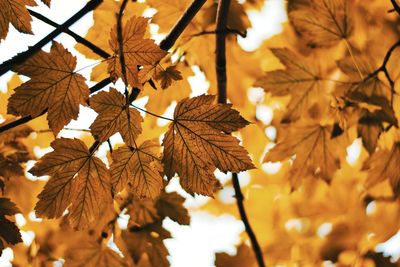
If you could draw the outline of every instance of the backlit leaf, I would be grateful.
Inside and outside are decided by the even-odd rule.
[[[31,23],[32,19],[25,5],[33,6],[37,6],[34,0],[4,0],[0,2],[0,41],[6,38],[8,31],[10,22],[19,32],[32,34]]]
[[[84,77],[74,72],[76,65],[76,58],[59,43],[53,42],[50,52],[39,51],[23,63],[16,66],[13,70],[23,75],[30,77],[31,79],[15,89],[15,93],[10,97],[8,105],[8,113],[15,115],[36,117],[41,114],[44,110],[48,109],[48,117],[49,125],[52,130],[56,134],[67,124],[73,119],[77,119],[79,111],[79,105],[85,105],[89,97],[89,90]]]
[[[141,123],[143,120],[139,113],[136,109],[129,107],[127,101],[124,96],[115,89],[111,87],[110,92],[101,92],[95,95],[90,98],[90,106],[99,114],[90,127],[92,134],[98,141],[103,142],[113,135],[117,132],[121,134],[123,139],[127,145],[134,146],[136,137],[141,133]]]
[[[123,27],[122,39],[123,51],[126,67],[127,81],[124,81],[128,83],[133,87],[141,87],[138,76],[138,66],[153,65],[163,58],[168,53],[162,50],[155,44],[153,40],[144,38],[144,33],[145,35],[148,20],[146,18],[133,16]],[[122,74],[121,65],[119,58],[119,45],[118,40],[117,29],[115,26],[111,33],[110,46],[114,53],[113,57],[108,64],[108,70],[113,80],[116,81],[119,77],[124,78]]]
[[[237,111],[233,110],[229,104],[215,104],[215,97],[203,95],[190,99],[185,99],[179,102],[175,109],[174,116],[174,120],[165,136],[163,141],[164,151],[164,156],[163,161],[167,177],[172,178],[176,172],[180,178],[180,182],[184,189],[191,193],[196,193],[206,195],[212,195],[218,184],[214,176],[213,171],[217,168],[225,172],[231,171],[238,172],[254,168],[254,166],[249,157],[245,149],[239,146],[239,140],[228,134],[247,125],[249,123],[241,117]]]
[[[93,156],[84,143],[78,139],[70,139],[63,138],[54,140],[51,145],[54,151],[47,154],[40,159],[30,171],[33,174],[38,176],[47,175],[51,176],[43,190],[38,196],[39,200],[35,208],[36,213],[40,216],[51,218],[57,218],[63,215],[67,207],[69,212],[68,218],[73,228],[82,229],[89,227],[91,223],[97,220],[103,208],[107,205],[111,203],[111,178],[108,170],[103,162],[98,158]]]
[[[141,145],[132,147],[124,146],[118,149],[112,154],[113,162],[111,165],[111,174],[114,191],[119,192],[128,186],[130,191],[137,197],[142,198],[155,198],[159,195],[163,185],[163,179],[160,173],[162,170],[162,166],[158,154],[159,145],[153,141],[146,141]]]

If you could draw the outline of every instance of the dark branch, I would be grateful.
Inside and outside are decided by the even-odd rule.
[[[125,84],[125,94],[127,103],[128,105],[128,85],[127,87],[128,82],[127,78],[126,69],[125,57],[123,49],[123,39],[122,24],[122,20],[123,14],[128,2],[128,0],[123,0],[119,12],[117,16],[117,37],[119,49],[119,58],[122,76],[123,80]]]
[[[80,43],[90,49],[95,53],[100,56],[104,58],[109,58],[111,55],[107,52],[102,49],[91,42],[80,36],[67,28],[62,31],[74,38],[76,42]],[[28,9],[29,13],[34,17],[56,28],[60,27],[60,25],[44,16],[32,10]]]
[[[203,31],[190,35],[192,37],[202,36],[203,35],[216,34],[220,33],[224,34],[236,34],[244,38],[248,37],[247,36],[247,32],[246,31],[242,32],[238,31],[240,30],[227,28],[222,31]]]
[[[189,6],[185,12],[178,21],[173,28],[165,38],[160,44],[160,48],[167,51],[168,50],[174,45],[176,41],[185,29],[187,26],[198,12],[203,5],[205,4],[206,0],[193,0],[192,4]]]
[[[226,103],[227,99],[226,76],[226,33],[225,31],[227,23],[229,8],[230,4],[230,0],[219,0],[218,5],[216,21],[216,28],[215,32],[217,32],[216,39],[216,68],[218,91],[218,103]]]
[[[0,66],[0,76],[4,74],[8,71],[12,69],[14,65],[21,63],[29,58],[38,51],[45,45],[51,41],[61,33],[63,32],[89,12],[95,9],[103,0],[92,0],[85,5],[85,6],[69,19],[54,30],[34,45],[27,50],[4,62]]]
[[[218,5],[216,23],[216,30],[217,34],[216,39],[216,70],[218,90],[218,103],[226,103],[227,99],[227,89],[226,66],[226,33],[225,31],[227,23],[229,10],[230,0],[219,0]],[[235,192],[235,195],[239,212],[247,233],[251,242],[253,250],[255,254],[258,265],[261,267],[265,267],[262,251],[250,224],[243,204],[244,198],[242,193],[237,173],[232,173],[232,180]]]
[[[235,195],[240,215],[241,218],[245,227],[245,229],[249,237],[256,257],[258,264],[260,267],[264,267],[265,265],[263,257],[261,248],[258,242],[255,234],[251,226],[246,213],[243,202],[244,200],[243,194],[242,194],[239,181],[238,179],[238,175],[236,173],[232,173],[232,180],[235,192]]]
[[[400,15],[400,7],[397,3],[396,0],[391,0],[391,2],[393,6],[395,11]]]

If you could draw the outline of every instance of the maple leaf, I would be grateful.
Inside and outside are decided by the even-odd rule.
[[[349,81],[339,86],[337,91],[341,93],[349,101],[357,103],[362,107],[369,108],[370,106],[373,110],[372,114],[379,117],[383,121],[396,125],[397,123],[397,119],[392,108],[390,103],[391,91],[390,87],[383,82],[377,75],[370,76],[377,68],[377,64],[375,59],[369,56],[362,55],[358,55],[355,57],[358,67],[348,58],[338,61],[337,64],[341,71],[349,77]],[[363,78],[359,77],[361,72]]]
[[[183,205],[185,199],[179,195],[175,192],[168,193],[164,192],[165,193],[161,194],[156,203],[158,214],[163,218],[168,217],[172,220],[182,225],[190,225],[190,217],[187,209]]]
[[[49,7],[50,7],[51,1],[52,0],[40,0]]]
[[[389,180],[391,186],[393,191],[396,195],[400,195],[400,173],[398,168],[398,164],[400,159],[400,143],[396,142],[390,150],[384,149],[378,150],[373,153],[364,163],[362,169],[368,172],[368,176],[366,182],[366,187],[369,188],[387,179]]]
[[[182,78],[181,74],[177,69],[176,71],[176,66],[169,66],[164,70],[160,72],[155,75],[155,79],[160,81],[161,87],[163,89],[165,89],[169,87],[172,83],[174,81],[182,80]]]
[[[99,219],[100,212],[105,205],[110,204],[112,200],[111,193],[111,178],[108,170],[103,162],[98,158],[93,156],[84,143],[78,139],[73,139],[61,138],[53,141],[51,145],[54,150],[41,158],[29,172],[37,176],[50,175],[51,177],[45,186],[43,190],[38,196],[39,200],[35,208],[36,213],[40,216],[51,218],[59,218],[64,212],[68,207],[69,213],[68,218],[74,228],[83,229],[88,227],[90,223]]]
[[[321,99],[324,93],[321,87],[321,80],[319,70],[316,68],[315,63],[285,48],[286,49],[271,49],[272,52],[286,68],[285,70],[279,70],[268,72],[260,79],[255,84],[255,86],[262,87],[266,92],[270,92],[274,96],[283,96],[290,95],[291,99],[287,107],[287,110],[282,121],[287,122],[295,120],[302,116],[312,104]]]
[[[129,20],[123,28],[122,39],[122,48],[126,67],[127,81],[125,81],[133,87],[141,87],[138,75],[138,66],[153,65],[160,61],[167,53],[167,52],[159,48],[159,46],[155,44],[153,40],[144,38],[144,36],[148,22],[148,19],[134,16]],[[122,74],[121,65],[119,58],[119,49],[120,51],[116,25],[111,32],[111,37],[109,43],[114,55],[108,62],[108,70],[113,80],[115,81],[120,77],[124,78]]]
[[[249,157],[245,149],[239,146],[239,140],[228,134],[241,128],[249,123],[240,116],[238,112],[232,109],[230,104],[214,104],[215,96],[202,95],[191,99],[187,98],[179,102],[175,109],[173,122],[170,126],[163,140],[164,152],[163,162],[166,174],[168,178],[172,178],[176,172],[180,178],[180,182],[185,190],[191,193],[196,193],[206,195],[212,195],[218,184],[213,172],[217,168],[224,172],[238,172],[254,168],[254,166]]]
[[[159,195],[163,185],[163,179],[160,173],[163,170],[158,154],[159,145],[154,141],[145,141],[141,146],[137,147],[135,143],[134,147],[123,146],[119,148],[112,154],[113,162],[110,167],[113,187],[115,192],[120,192],[127,186],[129,186],[129,190],[137,197],[142,198],[155,198]]]
[[[25,5],[32,6],[36,6],[35,0],[17,0],[19,1],[11,0],[2,0],[0,3],[0,40],[5,39],[7,35],[10,23],[20,32],[32,34],[31,23],[32,19]]]
[[[59,43],[53,42],[50,53],[39,51],[21,64],[14,67],[13,70],[23,75],[30,77],[31,79],[15,89],[15,93],[10,97],[8,105],[8,113],[15,115],[38,117],[44,110],[48,109],[48,116],[49,126],[56,135],[71,119],[77,119],[79,111],[79,105],[85,105],[89,97],[89,90],[84,77],[74,72],[76,65],[76,58]]]
[[[348,4],[349,6],[348,0],[310,0],[299,6],[294,10],[289,13],[289,18],[295,27],[307,41],[310,46],[328,47],[337,44],[340,40],[348,39],[352,32],[352,23],[349,15]]]
[[[89,241],[87,242],[83,242],[72,248],[68,250],[66,256],[65,267],[78,267],[82,266],[89,267],[95,267],[124,266],[128,266],[124,259],[120,257],[120,255],[106,246],[97,242]]]
[[[9,215],[13,215],[20,212],[16,205],[7,198],[0,198],[0,253],[0,257],[4,248],[4,241],[10,244],[16,244],[22,241],[21,235],[17,226],[11,221],[4,216]]]
[[[146,225],[154,223],[159,220],[159,217],[157,213],[157,209],[155,208],[154,201],[150,199],[134,199],[132,204],[130,205],[129,210],[129,215],[130,215],[128,227],[131,228],[138,228],[146,226]]]
[[[148,225],[142,228],[129,231],[122,231],[122,237],[126,244],[130,254],[132,257],[135,263],[139,262],[143,254],[145,253],[147,254],[152,267],[166,267],[170,266],[167,259],[168,251],[163,242],[163,240],[171,237],[168,231],[161,227],[161,223],[156,223]]]
[[[254,266],[256,262],[254,258],[253,253],[250,248],[246,245],[242,243],[238,246],[237,251],[235,256],[230,256],[229,254],[225,253],[216,253],[216,257],[215,264],[216,267],[229,267]]]
[[[305,176],[309,170],[314,175],[322,176],[320,177],[326,181],[330,182],[335,172],[340,166],[340,153],[337,140],[331,138],[332,127],[328,125],[323,126],[318,123],[301,124],[297,124],[291,125],[284,139],[280,142],[267,153],[264,162],[275,162],[280,161],[295,155],[296,156],[291,169],[291,180],[292,186],[297,187],[300,178]]]
[[[90,106],[99,114],[90,127],[92,133],[96,140],[103,142],[117,132],[120,132],[125,143],[130,146],[134,146],[135,140],[142,130],[141,127],[142,118],[137,110],[129,107],[129,105],[124,96],[112,87],[109,92],[102,91],[90,98]]]
[[[376,149],[378,142],[379,137],[380,135],[383,131],[382,121],[379,117],[374,114],[369,112],[365,112],[365,113],[360,119],[357,126],[357,130],[358,136],[361,136],[362,140],[364,146],[370,154],[374,152]]]

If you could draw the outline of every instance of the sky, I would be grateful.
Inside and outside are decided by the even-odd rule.
[[[191,209],[191,226],[181,226],[168,219],[164,220],[164,227],[172,232],[173,239],[164,241],[170,253],[169,260],[172,267],[185,267],[189,266],[196,267],[203,267],[214,266],[214,252],[226,252],[232,255],[236,252],[235,248],[241,241],[239,234],[245,230],[243,224],[232,215],[226,214],[219,216],[214,216],[198,209],[205,203],[211,199],[199,196],[194,198],[188,195],[181,189],[177,180],[172,180],[167,190],[176,191],[188,198],[184,205]],[[249,31],[246,38],[239,37],[239,44],[246,50],[250,51],[255,49],[266,39],[282,31],[282,23],[287,20],[284,0],[266,0],[265,5],[261,12],[253,11],[247,12],[253,26]],[[35,43],[54,29],[34,18],[32,24],[34,35],[19,34],[11,25],[7,39],[0,44],[0,62],[7,60],[19,52],[26,50],[28,46]],[[32,9],[60,24],[65,21],[85,5],[86,0],[52,0],[51,10],[37,0],[38,6]],[[79,59],[77,69],[94,63],[87,59],[73,48],[75,44],[75,40],[64,33],[55,39],[61,43]],[[188,78],[193,87],[193,95],[198,95],[207,92],[208,84],[199,69],[194,67],[195,76]],[[87,108],[82,108],[78,120],[70,123],[67,127],[74,128],[87,128],[95,117],[95,113]],[[92,13],[89,13],[69,29],[83,37],[93,22]],[[389,243],[378,248],[382,251],[388,252],[394,255],[399,253],[399,247],[391,244],[399,243],[400,236],[396,236]],[[7,248],[0,259],[0,267],[12,266],[9,262],[13,257],[12,249]],[[12,72],[0,77],[0,91],[7,90],[7,81],[11,78]],[[22,236],[25,244],[29,245],[34,237],[33,232],[23,232]],[[260,110],[263,120],[271,120],[273,115],[270,111],[265,109]],[[61,131],[61,137],[76,137],[77,132]],[[223,200],[229,202],[235,201],[232,190],[231,195],[222,196]],[[105,158],[107,148],[104,146],[99,149],[98,156]],[[241,183],[245,185],[250,179],[243,173],[240,177]],[[35,152],[38,157],[50,151],[37,148]],[[90,76],[90,68],[86,68],[82,73],[88,80]],[[355,143],[353,150],[349,155],[357,154],[357,150],[361,145]],[[25,218],[17,215],[17,224],[23,225]],[[135,105],[143,107],[147,99],[136,101]],[[279,165],[267,165],[267,171],[274,171]],[[127,224],[127,217],[118,220],[122,227]],[[216,173],[220,179],[229,179],[223,173]],[[276,134],[272,128],[266,132],[271,135]],[[118,142],[120,137],[115,136],[113,141]],[[153,14],[154,10],[148,10],[146,14]],[[49,44],[43,48],[48,51]],[[60,266],[61,261],[56,265]],[[117,87],[122,85],[117,83]]]

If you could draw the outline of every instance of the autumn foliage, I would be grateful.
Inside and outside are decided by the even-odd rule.
[[[400,222],[400,136],[398,121],[400,117],[398,88],[400,49],[400,7],[396,0],[290,0],[285,2],[288,21],[282,24],[282,32],[267,39],[254,51],[245,51],[239,43],[253,26],[247,14],[251,11],[260,11],[268,1],[202,0],[129,1],[91,0],[68,21],[58,24],[35,12],[33,7],[45,4],[51,10],[51,0],[0,0],[0,48],[12,25],[20,33],[33,34],[31,23],[36,18],[56,28],[36,44],[0,65],[0,74],[14,73],[0,97],[0,252],[7,247],[13,248],[15,266],[52,266],[57,260],[67,266],[170,266],[169,252],[164,241],[173,238],[163,223],[166,219],[181,225],[191,225],[190,212],[184,201],[201,195],[210,197],[201,209],[217,216],[228,212],[244,223],[244,230],[235,255],[219,252],[215,256],[216,267],[253,266],[321,266],[332,263],[342,266],[399,266],[397,261],[376,248],[398,233]],[[92,10],[94,21],[86,36],[77,35],[68,28]],[[210,84],[207,93],[198,95],[196,86],[187,79],[201,73]],[[77,42],[74,49],[67,49],[63,43],[53,40],[60,34],[71,35]],[[79,53],[97,63],[79,69],[77,57]],[[78,129],[69,124],[90,113],[93,118]],[[21,233],[34,232],[33,241],[25,245]],[[169,186],[178,179],[181,190]],[[81,72],[90,67],[90,77],[85,77]],[[118,220],[128,215],[127,226]],[[23,223],[16,223],[16,215],[25,219]],[[187,266],[197,266],[195,262],[187,262]],[[49,42],[49,49],[41,49]]]

